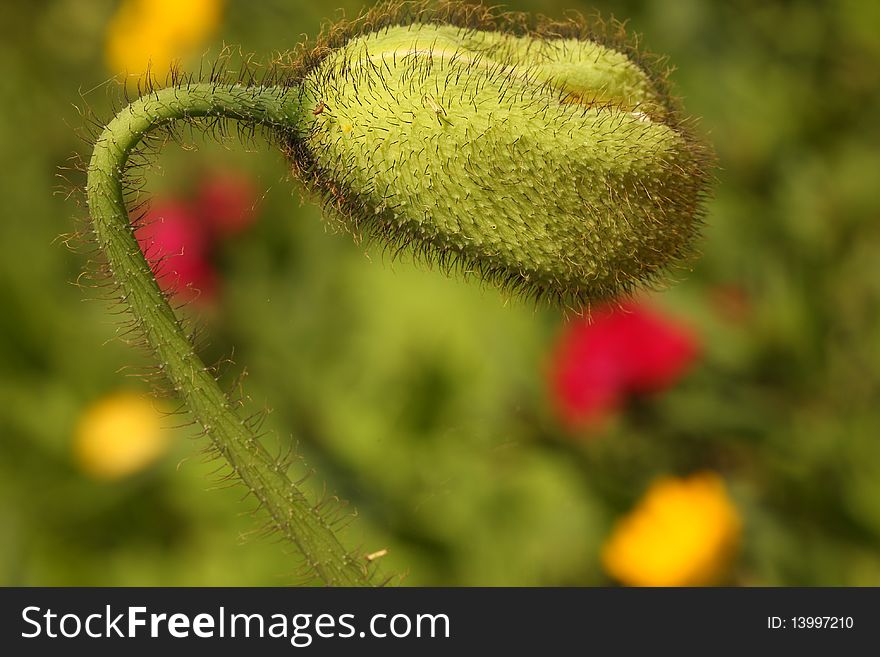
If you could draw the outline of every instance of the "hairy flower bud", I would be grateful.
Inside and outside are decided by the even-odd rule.
[[[298,175],[314,185],[353,231],[399,245],[412,245],[417,253],[519,290],[576,303],[608,297],[652,280],[669,264],[687,255],[700,223],[701,202],[707,188],[709,151],[686,132],[666,92],[663,75],[648,69],[628,46],[603,44],[603,39],[579,24],[567,34],[556,25],[532,32],[519,27],[521,20],[501,19],[480,30],[420,13],[411,23],[391,19],[358,27],[335,47],[327,48],[304,76],[303,92],[313,111],[306,113],[307,130],[290,147]]]

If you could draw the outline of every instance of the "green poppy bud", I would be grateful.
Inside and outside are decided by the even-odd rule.
[[[306,130],[289,148],[297,173],[324,195],[327,204],[354,232],[399,246],[412,246],[417,254],[532,294],[577,303],[608,297],[653,280],[671,263],[687,255],[700,225],[701,203],[707,188],[709,151],[686,132],[666,92],[663,76],[644,67],[627,47],[604,45],[599,37],[563,36],[557,31],[525,32],[506,22],[483,31],[430,19],[365,27],[333,49],[328,47],[303,77],[303,94],[313,110],[306,113]]]

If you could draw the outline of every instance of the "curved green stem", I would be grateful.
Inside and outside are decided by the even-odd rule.
[[[137,242],[124,202],[122,180],[130,155],[148,133],[174,121],[205,117],[227,118],[264,126],[282,134],[294,132],[303,112],[297,91],[293,88],[203,84],[194,84],[168,88],[148,94],[123,109],[106,127],[95,146],[88,171],[87,196],[97,242],[104,253],[114,279],[167,378],[221,454],[270,515],[275,528],[295,545],[309,566],[326,585],[370,585],[370,577],[364,565],[344,549],[327,521],[290,480],[285,469],[271,456],[239,417],[190,343],[175,313],[163,295]]]

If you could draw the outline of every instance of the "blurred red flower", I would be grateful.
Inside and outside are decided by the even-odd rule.
[[[631,395],[661,391],[673,385],[686,371],[698,355],[697,339],[690,329],[641,303],[630,302],[620,306],[607,304],[593,310],[590,317],[569,323],[565,328],[554,351],[550,371],[550,383],[556,407],[563,422],[571,429],[596,428]]]
[[[212,172],[202,180],[193,202],[170,198],[157,200],[136,227],[135,234],[141,249],[147,258],[161,288],[183,300],[213,301],[217,295],[219,283],[212,257],[218,242],[241,232],[256,219],[256,189],[254,183],[244,175],[230,171]]]
[[[254,182],[248,177],[235,171],[220,171],[212,173],[201,181],[196,196],[195,208],[207,227],[219,238],[229,237],[240,233],[251,225],[256,218],[257,191]]]
[[[211,241],[203,223],[188,204],[174,200],[155,201],[136,229],[135,234],[142,250],[147,258],[160,286],[164,291],[174,293],[178,298],[209,300],[215,297],[217,289],[217,277],[209,257]]]

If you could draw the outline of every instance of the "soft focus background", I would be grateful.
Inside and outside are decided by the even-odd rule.
[[[194,136],[167,146],[146,178],[161,223],[141,240],[181,255],[177,276],[202,292],[187,309],[203,325],[208,362],[234,352],[230,383],[246,364],[251,410],[271,409],[264,424],[278,450],[295,443],[313,474],[308,486],[338,494],[359,511],[346,536],[365,555],[387,550],[381,568],[407,585],[586,585],[611,584],[880,585],[880,122],[880,4],[851,0],[830,3],[519,0],[514,8],[556,15],[593,8],[629,21],[648,49],[669,55],[678,92],[718,150],[721,168],[699,259],[669,291],[638,299],[624,311],[599,310],[593,326],[565,325],[561,314],[388,257],[326,231],[317,210],[287,178],[282,158],[261,143],[220,145]],[[360,2],[51,0],[0,4],[0,202],[0,565],[0,585],[279,585],[295,581],[298,567],[286,546],[252,534],[260,527],[240,489],[218,486],[191,430],[160,414],[171,403],[142,398],[148,387],[129,373],[146,358],[114,338],[118,320],[95,291],[75,285],[89,254],[68,250],[61,239],[84,216],[57,175],[75,152],[87,157],[85,107],[105,121],[119,102],[121,77],[181,57],[190,69],[222,43],[238,44],[264,61],[316,31],[337,5],[356,14]]]

